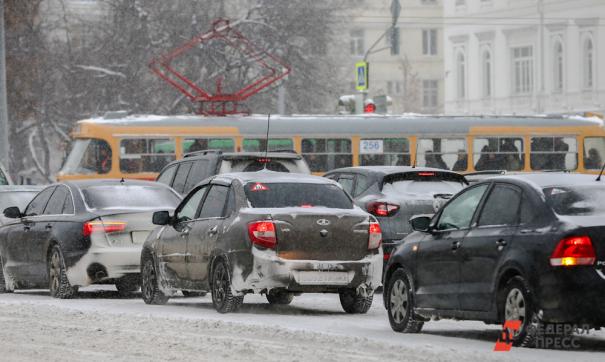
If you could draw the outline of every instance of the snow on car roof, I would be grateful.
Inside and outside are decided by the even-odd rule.
[[[313,183],[332,184],[336,184],[336,182],[323,177],[305,174],[293,173],[277,172],[269,170],[261,170],[254,172],[248,172],[228,173],[217,175],[213,180],[220,180],[228,182],[232,180],[236,179],[243,183],[254,182],[277,183]]]
[[[490,179],[504,179],[519,180],[529,182],[541,188],[555,186],[564,186],[579,185],[594,184],[599,181],[596,181],[597,175],[580,174],[560,172],[544,172],[540,173],[531,173],[510,175],[496,176]],[[605,177],[603,177],[600,183],[605,183]]]
[[[450,173],[457,174],[456,172],[448,170],[435,168],[425,167],[399,166],[358,166],[354,167],[340,168],[338,169],[330,170],[329,173],[348,171],[363,170],[368,170],[366,171],[387,175],[399,173],[414,172],[422,172],[427,171],[445,173]]]

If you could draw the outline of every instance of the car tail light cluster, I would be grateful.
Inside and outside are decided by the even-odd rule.
[[[272,249],[276,246],[277,242],[275,226],[272,221],[256,221],[248,224],[248,233],[251,240],[253,244]]]
[[[106,233],[122,232],[126,229],[127,223],[122,221],[90,221],[83,224],[83,236],[89,236],[95,233],[103,232]]]
[[[371,202],[367,204],[367,211],[371,214],[375,216],[383,217],[392,216],[399,210],[400,206],[396,204],[392,203],[384,202]]]
[[[379,248],[381,244],[382,239],[382,235],[381,230],[379,223],[375,222],[370,222],[369,226],[369,230],[368,249],[370,250]]]
[[[551,266],[566,266],[589,265],[594,265],[596,258],[596,256],[591,239],[587,236],[573,236],[562,239],[558,244],[550,258],[550,262]]]

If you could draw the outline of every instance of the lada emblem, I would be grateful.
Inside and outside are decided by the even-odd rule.
[[[330,224],[330,221],[326,219],[319,219],[315,222],[319,225],[322,226],[326,226]]]

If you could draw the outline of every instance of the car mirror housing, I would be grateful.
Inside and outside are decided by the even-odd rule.
[[[430,224],[432,219],[432,215],[416,215],[409,219],[409,221],[414,231],[428,232],[430,228]]]
[[[4,210],[3,213],[5,217],[14,219],[19,218],[20,218],[23,216],[19,208],[15,206],[11,207],[9,207]]]
[[[152,223],[155,225],[167,225],[171,223],[171,219],[172,219],[168,211],[158,211],[153,213]]]

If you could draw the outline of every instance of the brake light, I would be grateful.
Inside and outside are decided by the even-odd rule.
[[[267,158],[261,158],[257,159],[258,162],[263,164],[267,164],[271,162],[271,159]]]
[[[391,216],[395,214],[399,210],[400,206],[396,204],[392,203],[384,202],[371,202],[367,204],[367,211],[373,215],[383,217]]]
[[[437,174],[434,172],[418,172],[417,175],[420,176],[434,176]]]
[[[589,265],[594,265],[596,258],[596,256],[590,237],[586,236],[575,236],[562,239],[558,244],[550,258],[550,262],[551,266],[566,266]]]
[[[274,222],[270,221],[256,221],[248,224],[248,232],[250,239],[252,243],[266,248],[275,248],[277,241]]]
[[[381,244],[382,239],[382,235],[381,230],[379,223],[375,222],[370,222],[369,227],[369,232],[368,249],[370,250],[379,248]]]
[[[94,233],[101,232],[109,233],[120,232],[125,230],[128,222],[116,221],[91,221],[83,223],[83,236],[89,236]]]
[[[269,188],[265,185],[261,183],[257,183],[250,185],[250,191],[267,191],[268,189]]]

